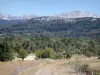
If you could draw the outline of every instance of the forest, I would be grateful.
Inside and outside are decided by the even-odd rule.
[[[96,39],[82,38],[57,38],[51,37],[53,38],[45,37],[36,37],[38,36],[32,37],[23,37],[19,36],[21,37],[9,36],[5,36],[7,37],[0,37],[0,61],[9,61],[13,60],[15,56],[19,57],[20,59],[21,57],[23,61],[25,57],[30,53],[34,53],[36,54],[38,58],[47,58],[58,59],[65,58],[65,59],[69,58],[74,54],[80,54],[78,55],[82,54],[89,57],[94,56],[98,57],[99,59],[100,53],[100,41],[99,39],[95,40]]]
[[[5,25],[7,24],[2,25],[7,27],[0,27],[0,34],[5,35],[15,35],[30,36],[38,36],[43,37],[41,36],[52,37],[61,37],[65,38],[63,37],[76,38],[92,38],[96,39],[100,38],[100,18],[87,17],[83,18],[67,18],[61,19],[63,18],[56,18],[56,20],[54,16],[54,19],[52,19],[49,17],[36,17],[38,18],[33,18],[28,20],[22,21],[9,21],[9,23],[7,23],[11,25]],[[3,24],[3,22],[1,21],[0,23]]]

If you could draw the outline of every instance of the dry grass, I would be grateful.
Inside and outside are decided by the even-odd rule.
[[[100,60],[96,59],[98,60],[90,60],[83,62],[89,64],[91,70],[100,70]]]
[[[48,63],[43,60],[36,60],[33,67],[31,67],[31,69],[26,70],[21,73],[20,75],[34,75],[36,71],[43,67]]]
[[[20,66],[27,65],[28,64],[30,64],[35,61],[13,61],[11,62],[0,62],[0,75],[11,75],[13,73],[14,69]]]
[[[70,67],[71,65],[75,63],[75,61],[71,61],[70,59],[68,60],[52,60],[54,61],[50,60],[40,60],[30,61],[26,61],[22,62],[24,61],[19,61],[5,62],[0,62],[0,75],[11,75],[13,73],[14,69],[15,69],[20,66],[24,66],[30,64],[34,64],[35,66],[31,69],[22,73],[21,75],[32,75],[38,70],[42,68],[44,67],[42,66],[47,66],[47,68],[49,64],[49,66],[53,66],[51,70],[55,73],[57,72],[62,73],[64,73],[64,75],[67,73],[69,73],[67,72],[72,70]],[[84,64],[89,64],[91,69],[95,69],[100,70],[100,60],[96,59],[95,60],[91,59],[89,60],[79,60],[79,63]],[[70,66],[69,63],[69,62],[71,62]],[[72,75],[71,72],[70,75]],[[73,74],[75,75],[74,72]],[[68,66],[69,64],[69,68]],[[57,65],[58,64],[60,65]]]
[[[93,59],[86,57],[85,57],[78,56],[73,58],[76,60],[73,61],[72,59],[72,64],[78,64],[76,65],[80,64],[78,65],[83,64],[88,64],[90,69],[91,70],[95,70],[93,71],[98,70],[100,71],[100,59]],[[88,59],[88,60],[87,61],[87,59]],[[70,59],[70,61],[71,61],[71,60]]]

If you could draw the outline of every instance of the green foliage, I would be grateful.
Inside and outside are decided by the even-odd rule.
[[[53,49],[51,48],[46,47],[45,50],[45,51],[49,58],[55,58],[55,53]]]
[[[73,38],[71,37],[76,38],[100,38],[100,32],[99,34],[100,26],[100,18],[85,17],[83,18],[71,18],[69,19],[73,21],[67,21],[70,20],[66,18],[67,23],[66,21],[65,23],[65,19],[57,19],[53,20],[53,19],[48,21],[48,18],[51,19],[48,17],[37,17],[39,18],[35,18],[22,22],[18,23],[9,27],[5,30],[5,28],[2,28],[0,31],[1,33],[5,33],[3,32],[11,34],[13,33],[16,34],[16,33],[23,36],[23,35],[26,36],[30,36],[30,35],[34,36],[37,35],[35,36],[39,36],[43,37],[41,36],[52,37],[68,37]],[[93,21],[91,20],[96,19]],[[10,29],[10,33],[9,31]],[[31,34],[29,35],[27,34]]]
[[[10,42],[6,41],[2,41],[4,42],[0,42],[0,61],[10,61],[14,59],[14,57],[13,53],[14,53],[12,48],[11,47]]]
[[[94,72],[94,75],[100,75],[100,72]]]
[[[23,61],[24,59],[27,55],[28,54],[27,51],[24,51],[26,50],[22,47],[20,47],[20,50],[18,52],[18,56],[20,59],[21,57]]]
[[[35,53],[38,58],[47,58],[48,57],[45,51],[46,50],[36,50]]]
[[[47,47],[43,50],[38,50],[35,52],[37,57],[42,58],[55,58],[55,53],[53,49],[51,48],[47,48]]]
[[[74,54],[83,54],[89,57],[93,56],[97,56],[100,57],[100,41],[98,38],[97,40],[93,39],[79,38],[56,38],[52,37],[54,38],[44,37],[19,37],[15,36],[17,37],[9,37],[3,38],[5,37],[0,38],[0,55],[1,57],[4,56],[5,56],[5,57],[5,58],[4,58],[0,58],[3,61],[13,60],[13,54],[16,53],[20,56],[19,57],[24,59],[27,55],[27,54],[33,52],[31,53],[35,52],[37,56],[37,57],[42,58],[60,58],[58,59],[65,58],[69,58]],[[8,57],[12,57],[11,59],[9,59],[5,60],[6,57],[7,59]],[[7,56],[9,56],[7,57],[6,56]]]
[[[64,55],[64,58],[68,59],[66,58],[71,58],[72,55],[70,54],[72,53],[66,52],[62,55]]]
[[[60,59],[64,58],[63,54],[59,53],[56,53],[56,59]]]
[[[83,72],[87,72],[89,69],[89,65],[87,64],[82,64],[81,67],[80,67]]]

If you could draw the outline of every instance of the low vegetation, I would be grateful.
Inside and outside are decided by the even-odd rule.
[[[30,53],[34,53],[36,54],[38,58],[51,58],[56,59],[69,58],[74,54],[80,54],[78,55],[82,54],[89,57],[94,56],[99,57],[100,55],[100,41],[99,39],[95,40],[94,39],[78,38],[56,38],[40,37],[20,37],[9,36],[5,37],[1,37],[0,40],[0,61],[10,61],[14,59],[15,54],[17,54],[17,57],[22,58],[23,61],[25,57]]]
[[[51,48],[46,48],[43,50],[37,50],[35,53],[38,58],[55,58],[56,57],[55,54],[54,50]]]
[[[3,22],[1,21],[1,24],[2,26],[0,26],[0,27],[2,27],[0,30],[1,33],[5,34],[6,32],[7,34],[24,35],[24,36],[32,36],[32,35],[35,36],[36,35],[36,36],[47,36],[47,37],[70,37],[70,38],[73,37],[73,38],[83,38],[83,37],[86,38],[87,37],[87,38],[94,38],[94,39],[100,38],[100,33],[99,33],[99,30],[100,30],[100,18],[93,18],[93,17],[84,17],[84,18],[65,18],[65,19],[62,19],[62,18],[61,19],[58,18],[58,19],[52,19],[50,20],[50,17],[37,17],[37,18],[34,18],[23,22],[16,23],[16,21],[15,22],[11,23],[11,26],[8,26],[5,23],[10,24],[8,22],[4,21],[4,25],[2,25],[3,24]],[[7,28],[4,28],[2,27],[3,26],[5,25],[5,26],[7,26]],[[12,21],[9,21],[12,22]],[[12,24],[15,23],[15,24]]]
[[[78,75],[82,75],[80,74],[85,75],[100,75],[100,65],[99,67],[100,63],[100,60],[98,59],[89,58],[85,56],[81,55],[75,55],[70,59],[71,63],[71,67],[75,70]],[[74,61],[72,61],[72,58],[74,58]]]

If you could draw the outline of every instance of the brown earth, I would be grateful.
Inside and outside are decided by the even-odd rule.
[[[76,73],[69,65],[69,61],[67,60],[51,60],[47,59],[49,60],[44,60],[45,62],[45,64],[40,67],[36,68],[34,67],[30,70],[24,72],[20,75],[76,75]],[[66,63],[68,64],[63,64]],[[39,66],[39,65],[38,64],[38,66]]]
[[[72,65],[68,62],[72,60],[59,60],[45,59],[47,60],[43,59],[45,60],[40,60],[26,61],[19,61],[5,62],[0,62],[0,75],[15,75],[13,74],[15,70],[15,69],[21,66],[25,66],[24,67],[30,64],[29,69],[24,70],[19,74],[22,75],[76,75],[76,72],[72,69]],[[97,69],[98,68],[99,70],[100,66],[100,60],[88,60],[84,61],[84,60],[80,62],[90,64],[90,66],[92,69],[95,68]]]
[[[40,62],[41,61],[36,60],[38,61],[36,61],[32,60],[34,61],[17,61],[5,62],[0,62],[0,75],[13,75],[14,70],[19,67],[22,66],[26,66],[26,65]]]

